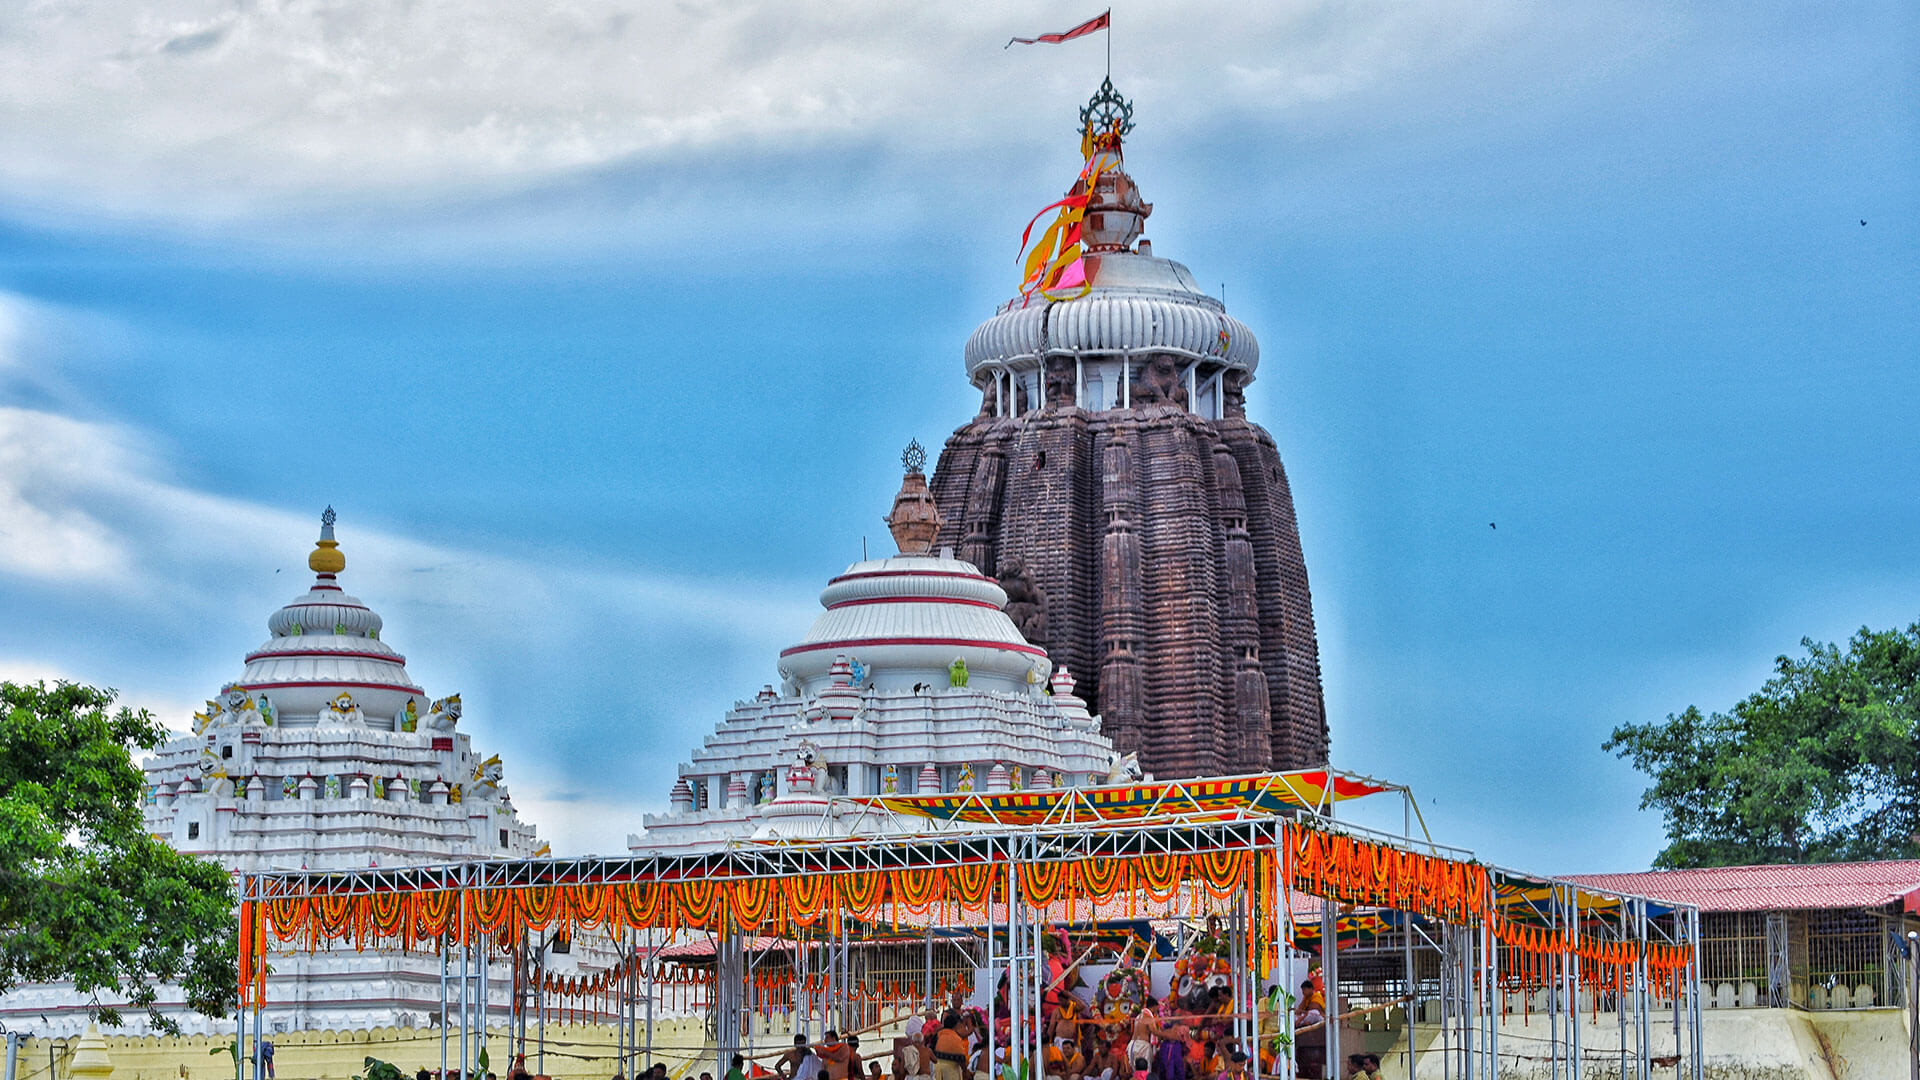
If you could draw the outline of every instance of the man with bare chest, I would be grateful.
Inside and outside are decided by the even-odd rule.
[[[1126,1054],[1129,1061],[1145,1060],[1153,1061],[1155,1042],[1163,1034],[1159,1018],[1156,1011],[1157,1000],[1149,995],[1144,1000],[1139,1011],[1133,1016],[1132,1035]]]

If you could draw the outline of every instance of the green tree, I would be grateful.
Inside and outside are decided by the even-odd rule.
[[[236,1004],[236,900],[228,872],[214,863],[182,854],[144,831],[141,806],[145,783],[131,751],[156,747],[166,734],[146,711],[110,710],[116,692],[65,683],[18,685],[0,681],[0,991],[21,982],[71,979],[79,993],[92,997],[101,1023],[119,1024],[117,1001],[147,1009],[155,1026],[172,1032],[176,1025],[153,1012],[158,983],[177,983],[193,1009],[217,1018]]]
[[[1803,639],[1804,657],[1777,657],[1774,677],[1726,713],[1704,714],[1693,705],[1660,723],[1621,725],[1603,746],[1654,779],[1640,805],[1661,811],[1670,843],[1653,863],[1661,868],[1920,857],[1920,622],[1901,630],[1860,630],[1844,649]]]

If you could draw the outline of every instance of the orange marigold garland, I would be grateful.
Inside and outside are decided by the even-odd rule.
[[[729,883],[731,910],[735,928],[746,931],[758,930],[773,906],[773,895],[778,886],[776,882],[762,879],[749,879]]]
[[[1109,900],[1125,888],[1130,879],[1130,862],[1126,860],[1104,857],[1092,857],[1078,861],[1075,868],[1086,896],[1097,904]]]
[[[891,873],[893,893],[911,910],[923,911],[944,893],[947,881],[946,874],[943,868],[899,869]]]
[[[837,875],[842,904],[853,915],[862,919],[870,919],[878,908],[885,893],[886,875],[878,872],[857,872]]]
[[[369,913],[372,930],[380,937],[395,938],[403,936],[408,913],[405,894],[394,892],[381,892],[369,895]]]
[[[567,887],[566,894],[569,920],[577,927],[596,928],[607,923],[614,915],[614,900],[611,890],[604,886],[580,884]]]
[[[308,929],[309,914],[311,902],[307,897],[275,897],[265,903],[268,924],[276,938],[282,941],[292,940]]]
[[[949,869],[948,874],[954,895],[963,907],[982,908],[991,902],[997,867],[990,863],[979,862],[959,864]]]
[[[1189,864],[1197,862],[1200,878],[1214,897],[1224,897],[1232,895],[1245,885],[1246,853],[1244,849],[1205,852],[1189,858]]]
[[[688,878],[675,883],[673,888],[685,919],[693,928],[704,929],[717,927],[721,906],[718,901],[719,891],[711,880],[703,878]]]
[[[1036,906],[1048,906],[1061,895],[1064,876],[1062,863],[1048,861],[1021,864],[1018,868],[1019,885],[1026,903]]]
[[[1136,860],[1136,873],[1137,881],[1154,901],[1163,903],[1172,898],[1178,890],[1183,874],[1182,857],[1175,855],[1155,854],[1143,856]]]
[[[1307,828],[1294,828],[1289,849],[1292,856],[1292,886],[1310,894],[1345,903],[1381,904],[1464,923],[1476,923],[1486,918],[1490,911],[1490,884],[1486,867],[1398,849],[1355,837]]]

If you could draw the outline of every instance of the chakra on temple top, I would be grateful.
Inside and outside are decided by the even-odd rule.
[[[335,524],[336,520],[336,513],[329,504],[324,510],[321,518],[323,526],[331,526]]]
[[[926,458],[926,451],[914,438],[903,452],[901,459],[907,471],[911,473],[922,472]]]
[[[1080,132],[1085,136],[1109,133],[1124,136],[1132,130],[1133,104],[1117,93],[1109,77],[1104,78],[1099,90],[1080,111]]]

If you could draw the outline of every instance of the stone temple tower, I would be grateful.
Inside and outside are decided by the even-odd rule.
[[[1107,82],[1082,113],[1082,131],[1095,155],[1105,155],[1082,225],[1088,289],[1014,298],[975,331],[965,347],[966,373],[983,395],[979,414],[949,437],[931,484],[941,521],[938,542],[999,579],[1009,596],[1008,611],[1025,635],[1080,678],[1079,688],[1120,750],[1138,750],[1144,767],[1162,777],[1206,776],[1307,767],[1327,761],[1328,738],[1308,583],[1290,491],[1274,439],[1245,416],[1243,393],[1259,364],[1256,338],[1178,262],[1156,257],[1141,233],[1151,209],[1124,168],[1120,140],[1131,128],[1132,107]]]

